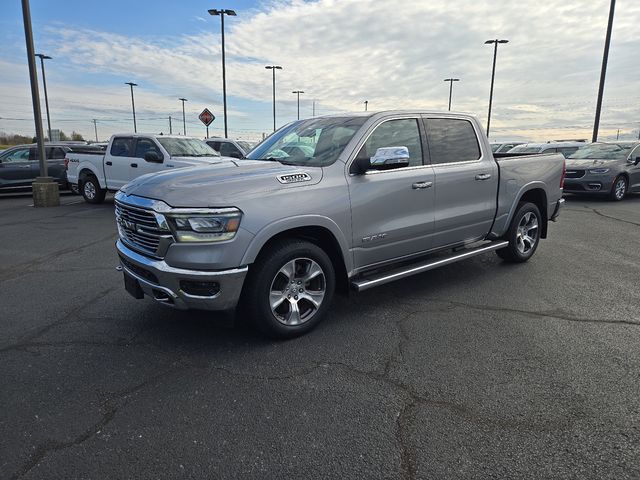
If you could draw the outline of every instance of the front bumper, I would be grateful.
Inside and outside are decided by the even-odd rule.
[[[128,248],[122,241],[118,240],[116,246],[122,269],[125,273],[136,280],[140,286],[144,294],[165,305],[180,309],[226,310],[234,308],[238,302],[246,275],[248,270],[248,266],[219,271],[201,271],[176,268],[169,266],[165,261],[152,259],[142,255]],[[204,285],[216,285],[215,293],[193,292],[187,293],[188,288],[197,289],[194,285]]]
[[[564,188],[564,192],[569,193],[581,193],[606,194],[610,193],[614,181],[616,177],[615,175],[599,175],[586,173],[586,175],[578,179],[568,178],[565,179]]]

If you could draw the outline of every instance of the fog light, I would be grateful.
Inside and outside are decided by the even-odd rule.
[[[220,290],[220,285],[216,282],[203,282],[199,281],[181,280],[180,283],[180,287],[183,292],[189,295],[195,296],[206,297],[212,297],[218,294]]]

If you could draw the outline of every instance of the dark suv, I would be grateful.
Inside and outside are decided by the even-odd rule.
[[[33,181],[40,173],[38,150],[35,144],[12,147],[0,153],[0,191],[4,192],[11,191],[17,191],[30,188]],[[95,149],[99,148],[86,145],[47,143],[45,147],[48,169],[48,175],[54,178],[59,184],[61,189],[68,189],[66,174],[65,161],[66,153],[80,149]]]

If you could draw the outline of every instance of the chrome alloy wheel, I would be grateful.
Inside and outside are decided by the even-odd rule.
[[[617,200],[621,200],[624,196],[626,192],[626,181],[624,177],[620,177],[616,182],[615,186],[614,187],[614,193],[615,197]]]
[[[318,311],[326,294],[326,282],[325,275],[319,264],[309,258],[297,258],[286,263],[277,273],[271,284],[269,301],[272,313],[279,322],[285,325],[300,325],[311,319]]]
[[[526,254],[532,250],[538,240],[538,219],[534,212],[527,212],[522,218],[519,223],[516,232],[516,247],[520,254]]]
[[[96,196],[96,189],[93,183],[88,181],[83,184],[83,191],[87,199],[93,200]]]

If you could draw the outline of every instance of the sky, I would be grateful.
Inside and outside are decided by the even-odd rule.
[[[123,82],[134,82],[138,131],[168,133],[170,115],[174,133],[183,131],[180,96],[188,99],[185,105],[187,134],[204,138],[206,130],[196,117],[206,106],[217,116],[210,128],[210,136],[223,134],[220,17],[209,16],[208,8],[233,8],[238,16],[225,18],[228,121],[230,137],[255,140],[272,131],[272,75],[264,65],[281,65],[276,78],[277,126],[281,126],[297,117],[296,90],[301,90],[300,115],[304,118],[319,115],[361,111],[367,99],[369,110],[417,108],[439,111],[448,109],[449,87],[444,78],[461,78],[453,87],[452,110],[473,113],[486,125],[493,55],[493,46],[483,44],[488,39],[509,39],[498,50],[490,139],[542,141],[591,137],[610,0],[450,0],[446,1],[324,0],[227,1],[219,5],[207,0],[172,1],[164,0],[63,0],[30,0],[36,52],[54,57],[45,64],[52,127],[94,138],[94,118],[100,141],[114,133],[133,131],[130,90]],[[600,139],[624,139],[639,138],[640,121],[640,1],[617,0],[600,129]],[[34,134],[34,125],[20,0],[5,0],[0,25],[0,132]]]

